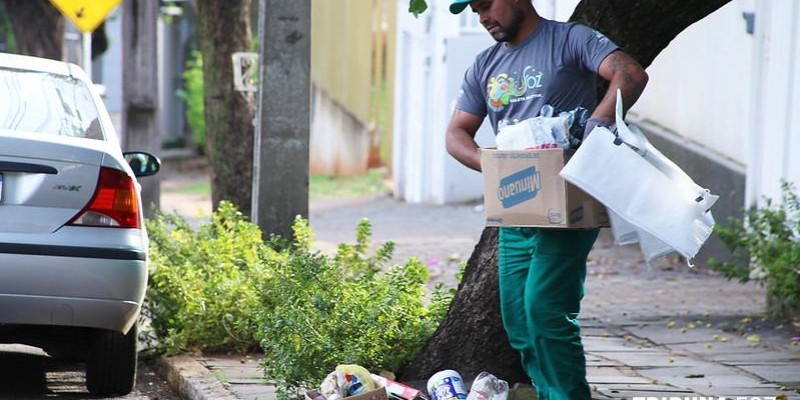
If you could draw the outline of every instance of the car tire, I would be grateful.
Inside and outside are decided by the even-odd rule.
[[[91,394],[103,396],[112,395],[125,395],[131,392],[135,383],[137,359],[137,327],[135,323],[126,335],[119,332],[101,329],[94,331],[90,338],[89,351],[86,362],[86,387]]]

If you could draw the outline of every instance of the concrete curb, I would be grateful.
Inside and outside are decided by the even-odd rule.
[[[156,371],[169,385],[173,389],[177,392],[180,397],[191,400],[238,400],[238,398],[225,388],[223,384],[205,367],[190,356],[181,355],[172,357],[159,357],[156,361]]]

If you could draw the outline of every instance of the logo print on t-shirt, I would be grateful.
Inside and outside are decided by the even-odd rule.
[[[527,100],[537,96],[534,94],[526,94],[529,90],[542,87],[541,80],[544,72],[536,71],[532,66],[527,66],[523,71],[521,80],[519,81],[513,76],[511,76],[507,73],[501,73],[496,76],[490,78],[487,87],[488,106],[492,111],[499,112],[509,104],[514,102]]]
[[[598,41],[598,43],[602,44],[608,42],[609,40],[605,35],[600,32],[596,30],[592,30],[592,34],[594,35],[594,39]]]

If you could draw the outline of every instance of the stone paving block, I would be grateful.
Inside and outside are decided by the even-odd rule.
[[[231,356],[225,355],[220,355],[218,356],[197,358],[200,362],[208,365],[225,366],[223,367],[234,366],[245,366],[243,365],[252,366],[258,369],[259,365],[260,359],[245,355],[246,356],[238,355]]]
[[[653,368],[655,369],[637,370],[642,375],[654,379],[662,383],[668,383],[673,386],[695,390],[699,393],[706,393],[708,388],[723,391],[730,388],[755,388],[763,386],[762,381],[746,374],[733,372],[723,373],[716,371],[705,371],[689,368]],[[697,374],[703,374],[702,378],[687,378]]]
[[[615,332],[605,327],[589,327],[589,328],[582,326],[581,329],[581,334],[583,338],[588,337],[597,337],[612,336]]]
[[[706,357],[718,362],[739,364],[746,365],[753,365],[779,363],[791,363],[800,364],[800,357],[782,352],[771,351],[765,352],[739,351],[737,352],[724,352],[708,354]]]
[[[597,385],[597,390],[606,393],[612,393],[620,391],[637,391],[641,392],[664,393],[659,395],[673,393],[677,394],[692,393],[691,390],[660,384],[654,384],[633,384],[611,385]]]
[[[634,397],[655,397],[660,399],[665,396],[687,396],[694,393],[690,391],[683,391],[677,388],[659,387],[652,388],[642,387],[620,388],[601,390],[599,391],[613,399],[623,399],[630,400]]]
[[[602,321],[596,318],[587,318],[579,317],[579,321],[582,332],[587,332],[587,330],[593,329],[600,330],[604,330],[608,329],[608,325]]]
[[[660,355],[657,357],[639,357],[635,358],[631,357],[620,358],[616,361],[629,366],[635,370],[637,370],[652,368],[693,368],[698,369],[703,367],[699,366],[697,360],[687,357],[681,357],[665,355]]]
[[[159,373],[169,382],[170,386],[177,390],[183,398],[196,399],[200,399],[231,400],[235,398],[225,386],[202,364],[190,356],[176,356],[174,357],[160,357],[157,361]]]
[[[261,380],[263,379],[263,375],[261,371],[256,369],[251,368],[235,367],[221,367],[219,366],[205,365],[213,372],[217,371],[220,374],[225,376],[227,380],[240,379],[250,379]]]
[[[585,354],[585,358],[587,363],[594,362],[603,362],[606,360],[604,359],[591,354]]]
[[[762,365],[738,365],[738,367],[763,378],[769,381],[781,384],[786,384],[800,379],[800,363],[786,363],[784,364]]]
[[[675,351],[684,351],[694,353],[705,358],[710,358],[714,359],[715,355],[722,354],[758,354],[767,357],[776,358],[781,356],[781,352],[775,351],[768,347],[747,342],[743,340],[737,340],[725,342],[713,341],[675,344],[668,346]],[[710,343],[710,347],[706,346]]]
[[[707,364],[683,355],[679,353],[672,353],[664,351],[662,352],[631,352],[605,353],[604,355],[622,364],[628,365],[634,368],[666,367],[675,368],[683,367],[700,368]]]
[[[638,344],[622,339],[624,338],[609,336],[611,337],[585,337],[583,340],[584,350],[591,352],[628,352],[645,350],[642,348],[638,348]]]
[[[632,373],[625,373],[616,366],[618,365],[598,366],[591,366],[587,365],[586,372],[587,376],[599,377],[622,376],[630,376]]]
[[[621,344],[625,341],[620,337],[614,336],[608,335],[610,336],[586,336],[582,337],[582,341],[584,346],[591,345],[607,345],[611,343]]]
[[[587,368],[596,368],[609,369],[609,370],[613,369],[617,369],[621,364],[617,362],[610,361],[606,361],[604,362],[598,362],[588,363],[586,364]]]
[[[704,334],[694,331],[685,333],[681,333],[679,328],[675,328],[669,329],[664,326],[654,326],[650,325],[639,328],[630,329],[628,332],[636,337],[646,339],[658,344],[669,346],[682,343],[705,342],[712,341],[713,333]]]
[[[262,385],[235,385],[230,388],[238,398],[245,400],[273,400],[277,398],[276,394],[276,390],[274,387]]]
[[[265,384],[264,380],[260,378],[229,378],[227,381],[228,384],[235,385],[243,384],[246,385],[258,385]]]
[[[781,353],[773,351],[766,351],[762,352],[723,352],[716,354],[710,354],[708,357],[718,362],[742,364],[755,364],[770,363],[774,362],[779,363],[790,363],[800,364],[800,357],[795,356],[792,354]]]
[[[772,387],[760,387],[756,388],[731,388],[712,393],[719,397],[723,396],[734,399],[739,396],[748,398],[748,400],[753,397],[760,397],[759,400],[763,400],[767,397],[776,397],[780,395],[785,395],[789,399],[795,400],[800,399],[800,395],[795,392],[784,390],[780,390],[780,388]]]
[[[587,379],[590,384],[602,385],[636,384],[652,384],[653,380],[637,376],[611,375],[587,375]]]

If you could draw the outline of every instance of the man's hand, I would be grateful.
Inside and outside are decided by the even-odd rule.
[[[589,118],[586,122],[585,128],[583,134],[582,140],[585,140],[592,131],[597,127],[604,127],[608,128],[613,132],[615,129],[614,123],[610,123],[604,119],[598,118]]]

